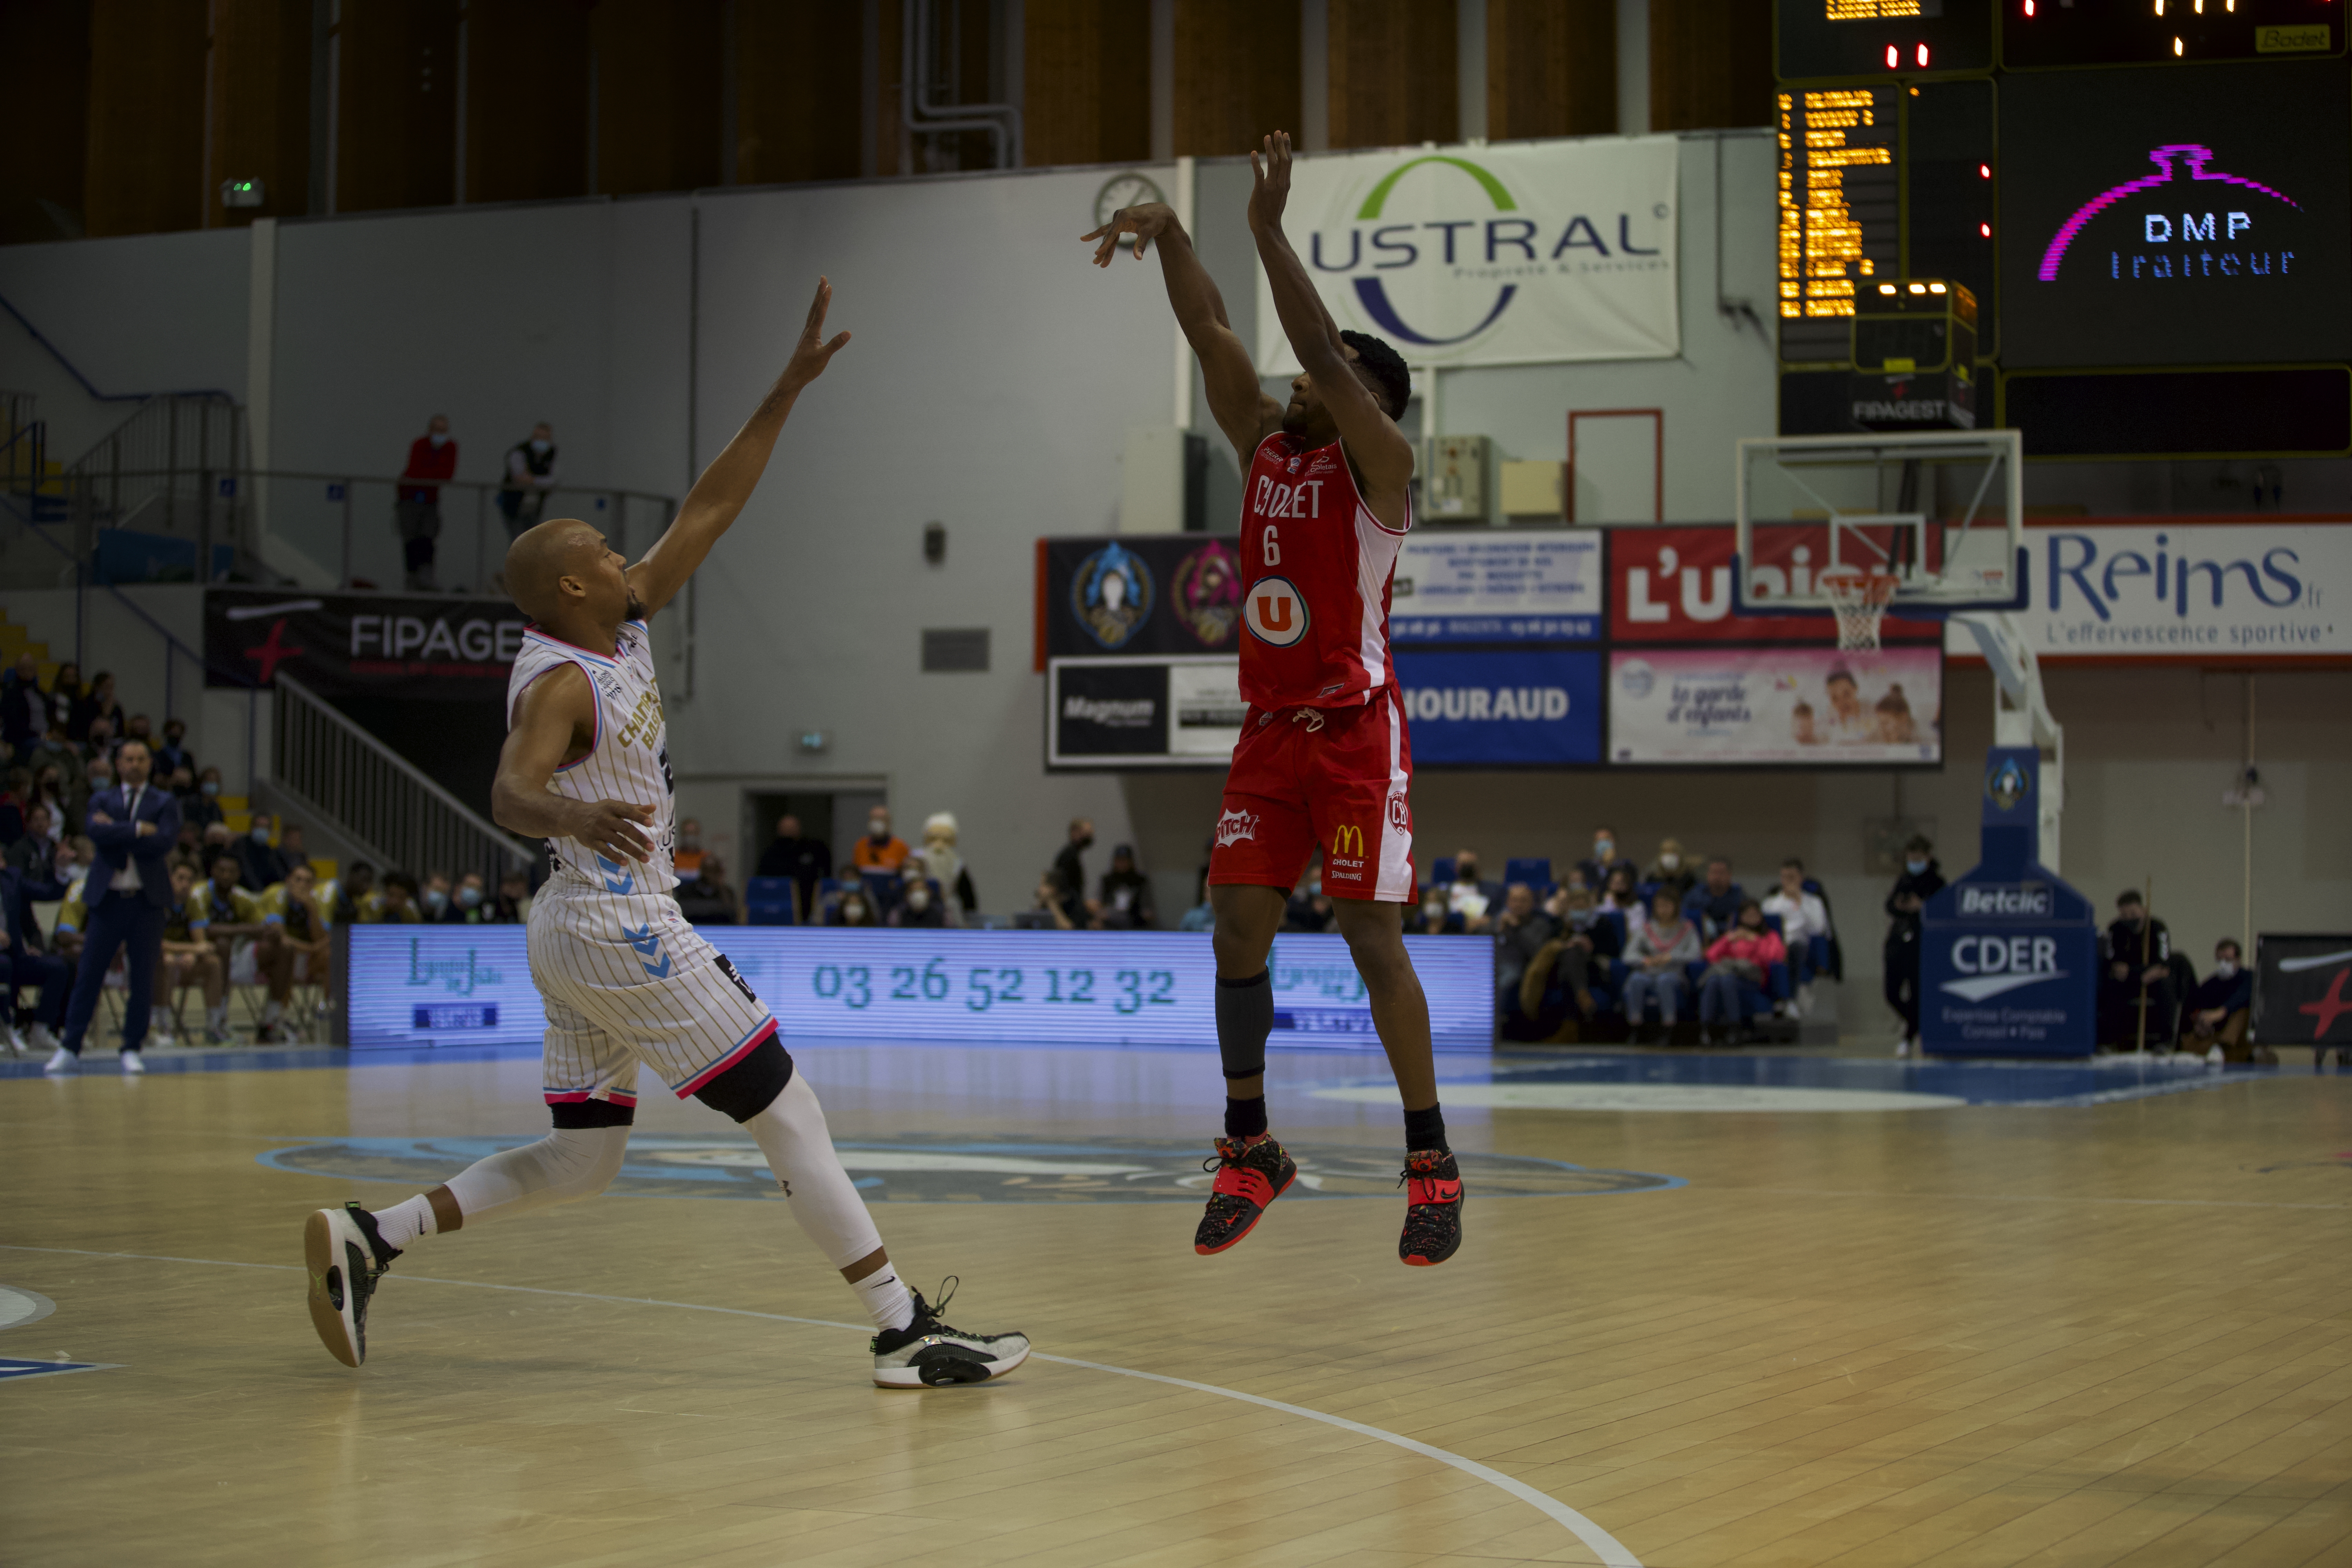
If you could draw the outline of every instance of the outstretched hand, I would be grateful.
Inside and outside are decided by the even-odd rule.
[[[822,374],[834,355],[848,343],[852,334],[844,331],[826,342],[823,334],[832,294],[829,280],[822,277],[801,335],[787,365],[784,378],[793,387],[803,386]]]
[[[1264,139],[1262,149],[1251,153],[1254,184],[1247,216],[1253,228],[1279,226],[1290,190],[1293,158],[1291,136],[1286,132],[1278,131]]]
[[[1134,234],[1133,257],[1140,260],[1148,244],[1174,227],[1176,219],[1172,209],[1164,203],[1152,203],[1117,210],[1107,224],[1081,237],[1082,242],[1100,241],[1092,260],[1097,267],[1108,268],[1120,247],[1123,235]]]

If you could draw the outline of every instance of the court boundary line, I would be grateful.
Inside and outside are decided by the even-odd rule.
[[[1644,1568],[1636,1555],[1589,1517],[1539,1489],[1466,1457],[1381,1428],[1303,1406],[1209,1384],[1033,1351],[1030,1359],[1164,1384],[1269,1409],[1371,1438],[1456,1469],[1537,1510],[1569,1531],[1598,1557],[1604,1568]],[[706,1304],[403,1274],[406,1281],[622,1304],[684,1310],[873,1334],[872,1326]],[[300,1266],[0,1243],[0,1250],[289,1272],[306,1272]]]

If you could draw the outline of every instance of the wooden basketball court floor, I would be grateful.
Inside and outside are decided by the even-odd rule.
[[[326,1052],[160,1055],[149,1077],[1,1078],[0,1308],[0,1560],[12,1564],[378,1563],[405,1564],[2323,1564],[2352,1559],[2352,1074],[2329,1070],[2000,1069],[1742,1058],[1446,1058],[1449,1127],[1472,1187],[1463,1255],[1429,1271],[1395,1262],[1397,1117],[1373,1055],[1305,1051],[1274,1058],[1274,1120],[1314,1175],[1231,1255],[1201,1259],[1189,1247],[1218,1083],[1212,1052],[804,1047],[796,1051],[908,1278],[961,1277],[950,1321],[1033,1334],[1041,1354],[997,1385],[914,1394],[874,1389],[853,1297],[804,1244],[734,1129],[700,1107],[647,1096],[625,1178],[596,1201],[418,1243],[378,1293],[364,1369],[334,1363],[309,1329],[298,1236],[305,1211],[352,1196],[383,1205],[543,1124],[531,1057],[404,1058],[346,1068]]]

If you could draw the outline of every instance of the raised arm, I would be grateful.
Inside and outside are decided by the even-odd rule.
[[[1382,524],[1400,530],[1405,526],[1413,458],[1411,442],[1351,367],[1347,348],[1281,226],[1290,185],[1292,157],[1289,134],[1277,132],[1251,154],[1255,183],[1249,207],[1249,221],[1278,316],[1299,363],[1332,416],[1364,487],[1364,500]]]
[[[652,822],[656,806],[613,801],[583,803],[550,792],[548,783],[568,758],[586,754],[595,742],[594,694],[579,668],[567,662],[529,685],[517,703],[514,724],[503,746],[492,788],[491,816],[501,827],[531,837],[573,837],[611,860],[649,860],[653,845],[643,826]]]
[[[783,425],[801,391],[824,371],[833,355],[851,340],[846,331],[824,341],[823,331],[831,296],[830,282],[822,279],[803,331],[786,367],[751,417],[700,477],[682,504],[677,517],[642,560],[628,570],[628,578],[647,616],[656,612],[673,597],[738,516],[761,479]]]
[[[1155,203],[1118,210],[1108,224],[1081,237],[1085,242],[1099,241],[1093,260],[1098,267],[1108,268],[1128,235],[1135,237],[1131,255],[1139,260],[1148,243],[1157,247],[1171,309],[1200,363],[1211,411],[1246,468],[1260,442],[1281,424],[1283,405],[1263,392],[1250,353],[1230,324],[1220,292],[1200,261],[1175,212],[1164,204]]]

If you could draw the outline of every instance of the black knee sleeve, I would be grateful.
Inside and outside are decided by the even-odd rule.
[[[791,1080],[794,1064],[772,1034],[731,1067],[694,1092],[695,1097],[740,1123],[748,1121],[772,1104]]]
[[[591,1100],[556,1103],[550,1106],[553,1127],[558,1130],[580,1130],[634,1125],[635,1105],[620,1105],[608,1100]]]
[[[1262,1075],[1265,1069],[1265,1046],[1274,1025],[1274,1008],[1269,973],[1262,971],[1255,976],[1240,980],[1216,979],[1215,1019],[1223,1074],[1230,1080]]]

